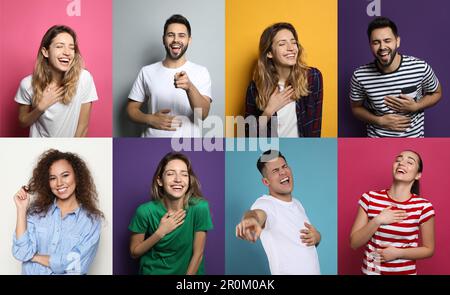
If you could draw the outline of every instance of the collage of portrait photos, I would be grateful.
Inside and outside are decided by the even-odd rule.
[[[450,169],[450,100],[445,96],[450,80],[450,2],[445,0],[277,0],[0,0],[0,181],[2,205],[0,209],[0,279],[11,280],[18,288],[40,286],[87,289],[90,284],[127,292],[135,288],[183,294],[243,292],[289,294],[294,287],[309,290],[367,287],[381,292],[387,283],[411,289],[424,284],[424,278],[434,286],[444,285],[450,273],[450,257],[446,246],[450,244]],[[395,275],[394,281],[372,280],[364,275]],[[76,278],[64,276],[54,280],[52,275],[88,275]],[[405,275],[419,275],[407,280]]]

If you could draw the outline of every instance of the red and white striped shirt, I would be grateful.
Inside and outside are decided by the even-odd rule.
[[[362,268],[362,273],[370,275],[412,275],[416,274],[416,264],[415,260],[399,259],[381,263],[375,260],[377,249],[385,248],[388,245],[398,248],[413,248],[418,247],[420,226],[435,215],[433,207],[429,201],[414,194],[407,201],[401,202],[396,201],[389,197],[386,190],[376,192],[372,191],[363,194],[358,203],[367,214],[370,220],[380,214],[382,210],[390,206],[395,210],[405,210],[409,216],[400,222],[385,225],[381,225],[366,245]]]

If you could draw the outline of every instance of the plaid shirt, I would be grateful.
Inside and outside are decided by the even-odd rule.
[[[321,133],[322,106],[323,96],[323,84],[321,72],[318,69],[310,67],[308,71],[308,75],[309,95],[302,97],[296,101],[296,106],[297,124],[299,137],[320,137]],[[246,101],[245,117],[252,116],[256,117],[256,127],[251,124],[246,124],[246,137],[249,137],[249,127],[256,128],[258,137],[259,135],[259,118],[264,111],[259,110],[256,104],[256,98],[258,94],[254,81],[253,80],[247,88]],[[267,137],[271,137],[271,125],[278,126],[276,118],[277,114],[275,113],[267,123]],[[274,134],[277,135],[277,130],[274,130]]]

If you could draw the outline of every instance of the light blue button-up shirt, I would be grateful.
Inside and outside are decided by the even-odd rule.
[[[92,219],[87,216],[87,212],[80,207],[61,218],[61,212],[54,202],[45,216],[33,215],[28,215],[27,220],[27,230],[18,239],[14,232],[12,252],[15,258],[23,262],[22,267],[22,274],[31,275],[74,274],[86,274],[95,256],[98,246],[100,236],[101,224],[101,220],[97,218]],[[49,263],[49,267],[30,261],[35,254],[50,256]]]

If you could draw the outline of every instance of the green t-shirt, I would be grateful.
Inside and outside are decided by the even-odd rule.
[[[157,243],[145,254],[140,259],[140,274],[164,275],[168,274],[179,275],[185,275],[193,253],[193,245],[195,232],[202,231],[207,231],[213,228],[208,202],[204,199],[192,198],[186,212],[186,216],[183,224],[167,235]],[[158,201],[150,201],[139,206],[129,225],[129,230],[135,233],[144,233],[146,238],[153,234],[158,228],[161,218],[167,211],[162,202]],[[197,274],[199,275],[204,274],[204,262],[202,258]]]

